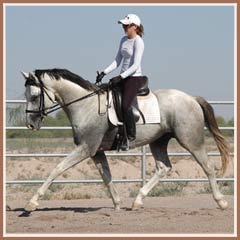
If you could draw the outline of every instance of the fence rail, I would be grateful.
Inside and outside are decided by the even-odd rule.
[[[32,153],[28,154],[7,154],[4,156],[13,158],[20,157],[18,158],[33,157],[66,157],[70,154],[66,153],[49,154],[47,153]],[[123,157],[140,156],[152,156],[152,154],[150,153],[128,153],[124,154],[106,153],[106,156],[109,157]],[[174,157],[179,156],[193,156],[189,153],[182,152],[184,153],[178,152],[180,153],[168,153],[168,156]],[[216,153],[212,152],[214,153],[207,153],[208,156],[220,156],[220,153]],[[231,154],[230,152],[230,156],[233,156],[232,152]]]
[[[141,152],[131,153],[106,153],[106,156],[115,157],[126,157],[137,156],[141,157],[141,178],[131,179],[114,179],[113,182],[120,183],[136,183],[140,182],[143,186],[148,180],[146,177],[146,173],[147,169],[146,164],[146,159],[148,156],[152,156],[152,154],[146,152],[146,146],[141,147]],[[42,153],[26,153],[16,154],[8,153],[4,155],[7,158],[19,158],[42,157],[65,157],[69,154],[61,153],[50,154]],[[104,181],[97,179],[86,179],[72,180],[56,180],[52,183],[57,184],[66,184],[95,183],[101,183]],[[161,179],[160,182],[206,182],[209,180],[206,178],[185,178],[181,179]],[[41,180],[6,180],[5,183],[9,185],[18,184],[41,184],[45,181]],[[69,130],[72,128],[68,126],[58,126],[56,127],[50,126],[46,127],[42,127],[41,130]],[[234,101],[207,101],[213,105],[234,105]],[[191,154],[187,152],[169,153],[168,155],[173,157],[184,156],[191,156]],[[24,100],[6,100],[5,103],[8,104],[24,104],[27,102]],[[25,130],[28,128],[21,126],[8,126],[4,128],[7,130]],[[222,130],[227,131],[233,131],[235,127],[218,127]],[[234,178],[218,178],[217,181],[234,181]],[[210,153],[209,151],[208,156],[220,156],[220,154],[214,152]],[[234,156],[234,153],[230,153],[231,156]]]
[[[221,105],[223,104],[230,105],[228,104],[233,105],[234,103],[234,101],[213,101],[209,100],[208,103],[211,104],[219,104]],[[22,104],[26,103],[26,100],[6,100],[5,103],[8,104]]]
[[[41,127],[41,130],[70,130],[73,128],[65,126],[59,126],[55,127],[49,126],[50,127],[45,126],[47,127]],[[16,126],[18,127],[12,126],[8,126],[7,125],[6,130],[28,130],[28,128],[23,126]],[[234,127],[219,127],[220,130],[234,130]],[[205,127],[204,129],[206,130],[207,128]]]
[[[103,180],[93,179],[85,179],[83,180],[56,180],[52,182],[55,184],[71,184],[90,183],[103,183]],[[210,181],[206,178],[184,178],[180,179],[160,179],[159,182],[206,182]],[[15,180],[13,181],[6,181],[6,184],[10,184],[8,185],[15,184],[30,184],[34,185],[36,184],[40,184],[44,183],[44,180],[27,180],[29,181],[23,180]],[[135,183],[142,182],[143,180],[139,178],[140,179],[113,179],[113,182],[116,183]],[[234,178],[218,178],[215,180],[219,181],[230,182],[234,181]],[[150,179],[146,179],[147,182]]]

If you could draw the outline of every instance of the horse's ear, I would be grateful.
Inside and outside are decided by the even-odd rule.
[[[21,71],[21,73],[25,79],[28,79],[30,77],[30,73],[28,73]]]

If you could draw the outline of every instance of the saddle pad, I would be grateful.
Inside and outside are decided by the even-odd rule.
[[[146,96],[139,96],[137,97],[138,103],[139,108],[143,114],[144,115],[146,124],[149,123],[160,123],[160,114],[159,105],[156,97],[150,90],[150,93]],[[109,96],[109,101],[108,116],[111,123],[116,126],[118,125],[122,125],[122,122],[119,122],[115,111],[112,97],[112,93],[110,91]],[[142,117],[140,117],[139,121],[135,124],[144,124]]]

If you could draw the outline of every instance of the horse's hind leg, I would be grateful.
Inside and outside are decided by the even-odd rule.
[[[228,204],[227,201],[223,199],[224,197],[221,193],[217,184],[216,179],[215,168],[213,162],[209,161],[206,151],[204,143],[204,130],[200,131],[198,130],[201,128],[194,127],[190,128],[185,128],[179,129],[175,131],[178,142],[193,155],[196,160],[202,168],[209,180],[210,185],[212,190],[214,200],[215,200],[220,207],[222,209],[226,209]],[[198,121],[198,125],[199,123],[201,121]],[[201,129],[203,129],[202,125]]]
[[[202,145],[199,149],[191,151],[191,149],[189,150],[193,155],[196,160],[202,168],[206,174],[209,180],[210,185],[212,190],[214,200],[215,200],[220,207],[222,209],[226,209],[228,205],[227,201],[223,199],[224,197],[221,193],[219,189],[219,187],[216,181],[215,167],[214,166],[208,159],[208,158],[204,145]]]
[[[135,201],[134,202],[132,206],[132,210],[136,210],[142,207],[143,203],[142,201],[144,197],[148,196],[147,195],[155,185],[159,182],[160,178],[164,177],[167,173],[172,167],[168,157],[167,150],[167,146],[169,141],[172,136],[170,134],[166,134],[166,135],[150,144],[149,145],[154,158],[156,162],[156,171],[154,175],[140,190]]]
[[[94,157],[92,157],[96,166],[99,171],[100,175],[101,175],[104,182],[108,189],[114,204],[116,210],[119,210],[120,208],[120,199],[118,194],[112,182],[112,178],[110,170],[105,153],[102,151],[98,151]]]

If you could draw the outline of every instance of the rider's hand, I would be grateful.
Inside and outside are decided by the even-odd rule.
[[[97,72],[96,83],[97,83],[101,82],[103,78],[106,74],[104,72],[98,73],[100,72]]]
[[[119,75],[119,76],[114,77],[111,79],[110,80],[110,84],[113,86],[115,86],[122,81],[123,78]]]

